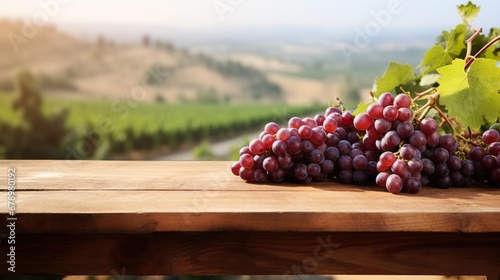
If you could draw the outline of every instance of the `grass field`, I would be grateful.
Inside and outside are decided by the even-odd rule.
[[[104,148],[105,152],[93,153],[92,158],[105,158],[112,154],[136,150],[148,150],[160,145],[166,145],[174,148],[185,142],[200,142],[201,140],[222,138],[244,132],[261,126],[270,121],[283,122],[295,115],[304,117],[311,113],[324,109],[324,106],[294,106],[253,104],[239,105],[215,104],[175,104],[153,103],[140,103],[133,100],[79,100],[71,98],[53,98],[48,97],[44,99],[43,108],[44,113],[48,115],[53,114],[65,109],[69,112],[66,125],[73,133],[73,143],[86,139],[98,146],[94,151]],[[12,125],[23,125],[22,117],[19,112],[12,110],[11,105],[14,95],[0,94],[0,122],[6,122]]]

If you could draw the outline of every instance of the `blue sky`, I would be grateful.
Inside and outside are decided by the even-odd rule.
[[[460,21],[456,9],[456,5],[466,3],[466,1],[441,1],[379,0],[375,1],[357,0],[332,1],[322,0],[165,0],[143,0],[139,1],[125,0],[109,0],[105,1],[93,0],[19,0],[15,1],[4,1],[0,6],[0,17],[19,18],[31,18],[38,12],[42,10],[41,3],[68,2],[59,6],[54,14],[50,16],[50,23],[62,24],[69,23],[99,23],[125,25],[151,25],[197,29],[204,28],[255,26],[263,27],[270,26],[297,26],[339,29],[351,29],[365,26],[373,19],[375,14],[383,10],[389,11],[389,5],[397,5],[399,13],[391,13],[386,29],[392,30],[413,29],[448,29]],[[500,1],[490,0],[478,0],[474,2],[482,7],[479,18],[472,24],[486,28],[500,25]],[[214,6],[221,3],[233,3],[230,11],[218,14]]]

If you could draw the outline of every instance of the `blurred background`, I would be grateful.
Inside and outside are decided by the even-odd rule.
[[[409,64],[417,67],[423,54],[435,41],[441,30],[449,30],[461,21],[455,8],[466,1],[420,1],[396,0],[360,1],[298,1],[231,0],[137,1],[20,0],[2,2],[0,13],[0,159],[111,159],[150,160],[225,160],[233,158],[247,141],[255,137],[267,121],[285,123],[292,116],[313,116],[339,97],[350,110],[361,100],[367,99],[374,79],[382,74],[391,60]],[[498,23],[499,1],[476,0],[482,9],[474,24],[487,30]]]

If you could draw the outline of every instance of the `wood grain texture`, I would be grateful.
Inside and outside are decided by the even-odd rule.
[[[19,223],[18,230],[25,233],[48,232],[133,232],[251,230],[260,231],[329,231],[350,232],[361,231],[384,232],[500,232],[500,189],[479,186],[444,190],[425,187],[419,194],[407,194],[393,195],[375,186],[350,186],[333,183],[313,183],[307,186],[266,184],[259,185],[246,183],[229,172],[229,162],[140,162],[104,161],[0,161],[0,171],[12,166],[17,168],[17,215],[26,222]],[[7,217],[6,194],[5,189],[0,194],[0,216]]]
[[[17,255],[18,260],[17,273],[28,274],[72,274],[135,275],[153,274],[174,275],[268,274],[283,275],[283,279],[298,278],[290,274],[365,274],[500,275],[500,236],[496,234],[432,233],[322,233],[244,232],[237,232],[217,232],[177,233],[171,232],[140,234],[27,234],[19,235],[17,239],[18,246]],[[5,265],[6,254],[0,254],[0,262]],[[6,250],[4,242],[0,246],[2,252]],[[5,274],[6,269],[1,269],[0,273]]]

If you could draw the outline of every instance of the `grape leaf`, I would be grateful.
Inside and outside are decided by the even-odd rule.
[[[483,118],[492,122],[500,115],[500,69],[496,65],[496,60],[480,58],[474,61],[466,72],[464,69],[465,61],[461,59],[452,60],[452,64],[436,69],[441,76],[438,80],[439,86],[437,89],[440,94],[440,104],[445,106],[450,117],[454,117],[459,121],[477,131],[483,123]]]
[[[480,8],[480,7],[474,4],[470,1],[465,5],[461,5],[457,6],[458,12],[464,23],[468,25],[475,19],[479,12]]]
[[[372,101],[368,103],[363,102],[359,102],[358,106],[357,107],[353,112],[353,115],[358,115],[360,113],[365,113],[367,110],[368,106],[375,102],[373,101]]]
[[[500,41],[497,41],[485,51],[485,58],[489,58],[494,59],[498,61],[500,61]],[[493,40],[495,37],[500,36],[500,28],[491,28],[490,31],[488,38],[489,40]]]
[[[427,75],[423,75],[420,81],[420,86],[425,87],[431,86],[435,84],[440,76],[439,74],[425,74]]]
[[[464,43],[465,35],[467,28],[464,24],[459,24],[453,29],[449,31],[443,31],[441,35],[438,37],[437,44],[427,51],[425,54],[421,64],[425,69],[422,74],[427,74],[435,70],[440,67],[450,64],[452,60],[458,57],[466,47]]]
[[[416,78],[415,73],[410,64],[400,64],[395,62],[391,62],[388,68],[382,77],[376,80],[373,86],[374,97],[380,96],[384,92],[390,91],[399,86],[411,82]]]

